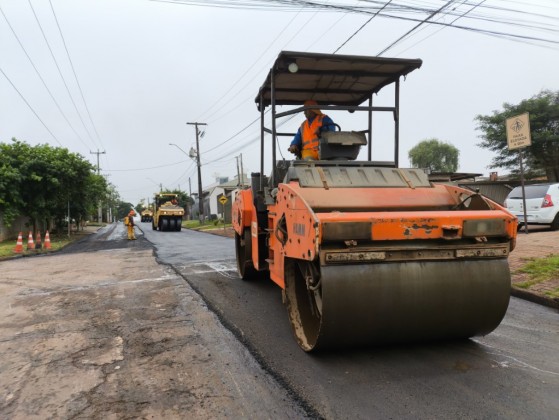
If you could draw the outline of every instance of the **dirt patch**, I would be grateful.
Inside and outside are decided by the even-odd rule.
[[[45,418],[60,417],[195,418],[251,417],[256,418],[298,418],[307,416],[281,387],[265,373],[246,350],[219,322],[187,284],[171,270],[156,263],[151,250],[141,245],[136,248],[127,244],[104,251],[57,254],[43,257],[19,259],[1,262],[0,299],[0,373],[0,418]]]
[[[221,228],[216,228],[200,230],[200,232],[221,236],[232,238],[234,238],[235,230],[231,227],[226,227],[225,230],[222,226]]]

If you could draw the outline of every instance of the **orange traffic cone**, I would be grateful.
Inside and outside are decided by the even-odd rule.
[[[28,250],[33,250],[35,247],[33,240],[32,233],[30,230],[28,237],[27,251]]]
[[[19,233],[15,249],[14,248],[14,253],[22,253],[23,251],[22,234],[22,232],[19,232]]]
[[[35,245],[35,249],[41,249],[42,247],[41,240],[41,236],[40,231],[38,231],[36,237]]]
[[[47,249],[51,249],[51,245],[50,238],[48,230],[47,230],[45,234],[44,248]]]

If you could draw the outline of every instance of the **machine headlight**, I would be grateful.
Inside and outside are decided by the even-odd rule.
[[[481,220],[468,220],[464,221],[463,226],[463,236],[467,237],[490,236],[500,236],[505,235],[506,231],[504,219],[483,219]]]

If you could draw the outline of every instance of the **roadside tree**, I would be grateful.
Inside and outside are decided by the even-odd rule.
[[[22,175],[18,169],[18,156],[10,145],[0,143],[0,212],[2,213],[3,221],[8,227],[20,213],[20,209],[24,205],[20,187],[22,179]]]
[[[451,144],[433,138],[431,139],[427,139],[420,142],[407,153],[413,167],[423,168],[427,168],[432,172],[454,172],[458,169],[459,150]]]
[[[59,225],[66,219],[69,204],[72,218],[78,221],[86,216],[99,195],[105,194],[106,182],[94,174],[94,167],[79,154],[71,153],[68,149],[41,145],[33,146],[13,138],[10,144],[0,144],[2,159],[0,170],[3,176],[0,181],[0,209],[4,216],[4,222],[9,226],[16,216],[21,214],[29,217],[35,231],[38,223],[49,230],[52,219]]]
[[[508,169],[514,174],[519,173],[518,150],[508,150],[505,123],[506,119],[523,113],[529,112],[532,145],[523,149],[525,158],[526,176],[530,178],[545,175],[550,182],[559,182],[559,91],[545,90],[529,99],[525,99],[518,104],[503,103],[503,111],[493,111],[492,115],[479,115],[475,118],[478,123],[477,129],[482,132],[481,137],[482,141],[478,146],[494,151],[496,155],[492,160],[491,167]]]
[[[117,216],[119,220],[122,219],[129,214],[130,210],[134,208],[134,207],[131,203],[122,201],[118,200],[120,201],[117,201]]]

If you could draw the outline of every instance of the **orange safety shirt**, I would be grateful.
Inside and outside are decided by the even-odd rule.
[[[301,159],[311,159],[318,160],[319,156],[318,154],[319,148],[319,132],[322,126],[323,118],[325,117],[325,114],[316,115],[311,124],[306,119],[301,126],[302,148]]]

